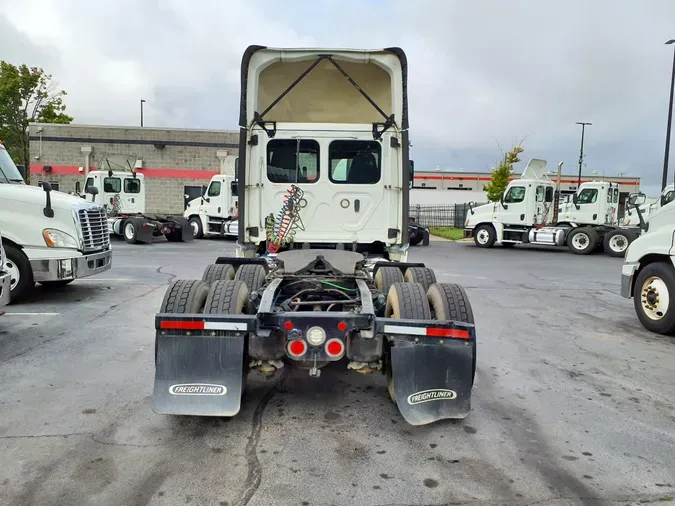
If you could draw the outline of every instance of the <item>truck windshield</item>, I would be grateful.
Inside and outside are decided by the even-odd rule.
[[[21,174],[11,158],[5,148],[0,147],[0,183],[11,184],[25,184],[25,183]]]

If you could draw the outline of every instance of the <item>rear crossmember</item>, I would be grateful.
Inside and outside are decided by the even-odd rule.
[[[287,314],[263,313],[252,315],[158,314],[155,318],[155,328],[159,332],[175,335],[183,334],[199,337],[200,333],[195,331],[209,331],[209,337],[220,335],[226,337],[232,333],[247,333],[262,334],[264,330],[284,330],[286,321],[296,320],[304,322],[310,325],[333,322],[334,323],[344,322],[346,326],[344,332],[370,330],[377,335],[383,335],[390,339],[407,339],[418,342],[422,338],[439,339],[447,338],[471,342],[475,339],[475,326],[468,323],[448,321],[432,321],[379,318],[369,315],[357,315],[350,313],[316,314],[316,312],[296,312],[291,316]]]

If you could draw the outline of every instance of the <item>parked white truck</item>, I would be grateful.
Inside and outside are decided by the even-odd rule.
[[[508,247],[518,244],[530,244],[565,247],[577,254],[589,254],[602,247],[608,255],[620,257],[639,233],[639,228],[618,227],[619,187],[609,182],[597,181],[583,183],[572,197],[572,201],[561,205],[558,210],[556,185],[546,174],[546,160],[532,158],[521,177],[510,182],[499,201],[470,209],[465,224],[465,237],[472,237],[478,247],[489,248],[497,244]]]
[[[672,200],[650,213],[646,221],[639,210],[637,213],[644,233],[630,245],[626,253],[621,275],[621,295],[626,298],[633,298],[636,313],[642,325],[651,332],[666,335],[675,335],[675,204]],[[631,195],[635,210],[639,209],[641,195]]]
[[[112,251],[108,234],[105,209],[100,205],[84,202],[78,198],[52,189],[48,182],[43,183],[41,187],[26,185],[23,176],[11,159],[5,148],[0,143],[0,227],[5,255],[3,259],[3,270],[10,274],[10,295],[12,303],[20,300],[31,292],[36,282],[46,286],[60,286],[70,283],[75,279],[99,274],[111,268]]]
[[[123,236],[126,242],[132,244],[139,243],[151,243],[154,237],[165,236],[169,242],[189,242],[194,238],[187,220],[182,217],[164,216],[153,214],[146,214],[146,187],[144,175],[131,170],[110,171],[96,170],[88,173],[85,184],[84,194],[81,193],[80,183],[76,183],[76,194],[88,201],[98,203],[105,207],[107,214],[107,226],[109,234]]]
[[[183,216],[189,221],[195,238],[218,236],[238,237],[238,205],[236,173],[239,158],[228,155],[221,166],[221,173],[212,177],[202,196],[194,199],[189,202]]]

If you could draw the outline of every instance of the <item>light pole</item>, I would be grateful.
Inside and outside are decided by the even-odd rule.
[[[582,167],[583,155],[583,149],[585,129],[585,125],[592,125],[592,123],[584,122],[577,122],[575,123],[582,126],[581,144],[580,151],[579,163],[578,182],[577,191],[581,184]]]
[[[143,105],[146,101],[143,99],[141,99],[140,102],[140,109],[141,113],[140,122],[140,126],[143,127]]]
[[[662,192],[667,184],[668,170],[670,139],[673,108],[673,99],[675,84],[675,51],[674,49],[670,93],[669,108],[666,133],[666,140],[662,181]],[[675,39],[672,39],[666,42],[666,46],[675,43]]]

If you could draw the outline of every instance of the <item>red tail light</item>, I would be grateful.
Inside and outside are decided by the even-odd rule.
[[[344,345],[342,341],[338,339],[331,339],[326,343],[325,348],[327,354],[332,357],[338,357],[342,355],[344,351]]]
[[[288,342],[287,349],[289,354],[295,357],[299,357],[305,354],[307,350],[307,346],[305,342],[301,339],[296,339]]]
[[[344,332],[346,331],[347,327],[347,326],[346,322],[342,321],[338,323],[337,327],[339,331]]]

